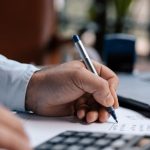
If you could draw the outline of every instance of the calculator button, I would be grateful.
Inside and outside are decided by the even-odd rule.
[[[107,134],[101,133],[91,133],[90,137],[95,138],[100,138],[105,136]]]
[[[66,150],[66,145],[62,144],[58,144],[53,146],[52,145],[51,150]]]
[[[85,148],[83,149],[85,150],[101,150],[97,147],[93,146],[89,146]]]
[[[150,150],[148,147],[150,143],[150,141],[148,137],[136,136],[130,135],[110,134],[102,133],[82,132],[71,131],[67,131],[67,132],[62,133],[46,142],[42,144],[35,148],[35,150],[141,150],[140,147],[142,148],[143,146],[143,150]],[[145,146],[146,144],[146,148]]]
[[[77,142],[79,139],[75,137],[69,137],[65,139],[64,142],[65,143],[69,144],[73,144]]]
[[[106,147],[102,150],[116,150],[112,147]]]
[[[141,148],[137,147],[132,147],[123,149],[124,150],[141,150]]]
[[[76,135],[76,136],[83,137],[87,136],[89,133],[87,132],[78,132]]]
[[[47,142],[54,143],[59,143],[60,142],[65,138],[58,136],[53,138],[49,141]]]
[[[110,140],[114,140],[117,139],[121,137],[121,135],[117,134],[108,134],[107,133],[106,138],[112,139]]]
[[[134,138],[134,136],[132,135],[124,135],[123,134],[122,139],[128,141]]]
[[[64,132],[60,135],[63,136],[71,136],[75,134],[77,132],[71,131],[68,131]]]
[[[35,150],[50,150],[51,149],[51,145],[47,143],[45,143],[41,145]]]
[[[80,144],[87,145],[92,144],[95,140],[91,138],[84,138],[79,141]]]
[[[139,144],[137,143],[141,140],[140,139],[144,138],[141,136],[135,136],[129,141],[128,142],[128,146],[133,147],[134,146]]]
[[[126,142],[122,140],[118,140],[112,143],[112,147],[116,148],[120,148],[124,146],[126,143]]]
[[[78,145],[71,145],[73,146],[69,146],[66,150],[83,150],[83,147]]]
[[[98,140],[94,143],[98,146],[102,147],[106,146],[110,144],[110,140],[106,139],[100,139]]]

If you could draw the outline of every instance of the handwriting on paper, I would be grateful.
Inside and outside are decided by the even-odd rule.
[[[134,122],[136,123],[126,123],[116,124],[112,124],[112,125],[109,129],[109,131],[114,131],[119,132],[117,131],[122,132],[126,132],[130,133],[135,132],[133,133],[139,132],[144,133],[142,132],[146,133],[150,133],[150,123],[146,124],[140,123]]]

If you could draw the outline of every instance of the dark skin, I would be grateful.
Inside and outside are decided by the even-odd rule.
[[[48,67],[34,73],[29,83],[26,96],[26,106],[27,110],[30,110],[37,114],[45,116],[63,116],[76,115],[80,119],[85,119],[89,124],[96,121],[103,122],[107,121],[109,115],[106,110],[105,107],[113,106],[115,109],[118,108],[118,101],[116,91],[118,84],[118,79],[114,72],[105,66],[96,62],[93,62],[96,69],[99,75],[99,77],[87,70],[83,62],[79,61],[71,61],[73,62],[65,63],[53,68]]]
[[[26,95],[25,105],[27,110],[30,110],[39,115],[48,116],[65,116],[76,115],[80,120],[84,119],[87,123],[98,122],[106,122],[109,116],[105,108],[113,105],[114,109],[118,108],[118,101],[116,91],[118,84],[118,79],[116,75],[109,69],[103,65],[96,62],[93,62],[96,69],[99,75],[99,77],[87,70],[83,62],[79,61],[74,61],[68,63],[62,64],[52,68],[48,67],[35,72],[30,80],[27,88]],[[0,107],[0,115],[1,113],[0,122],[0,148],[11,150],[31,150],[28,138],[19,119],[13,115],[13,114],[2,107]]]

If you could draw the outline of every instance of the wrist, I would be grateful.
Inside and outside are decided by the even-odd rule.
[[[25,101],[25,110],[28,111],[33,111],[34,113],[34,108],[35,104],[34,106],[35,102],[35,97],[34,99],[35,91],[36,81],[38,80],[37,73],[39,71],[35,71],[37,72],[34,72],[28,84],[26,92]]]

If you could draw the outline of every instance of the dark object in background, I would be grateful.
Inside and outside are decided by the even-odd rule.
[[[91,8],[89,10],[89,14],[91,22],[92,22],[97,26],[97,30],[94,31],[96,35],[96,41],[94,47],[97,51],[98,50],[99,55],[101,56],[102,52],[103,43],[103,39],[105,34],[106,22],[106,11],[107,1],[105,0],[95,0],[93,1],[93,5],[91,5]]]
[[[111,35],[107,35],[104,37],[103,54],[103,60],[107,66],[113,70],[113,71],[118,72],[126,72],[130,73],[132,72],[134,68],[134,64],[136,59],[135,44],[135,37],[131,35],[121,34],[109,34]]]
[[[137,100],[126,97],[120,96],[118,94],[119,105],[122,107],[130,109],[135,111],[145,116],[146,117],[150,118],[150,105],[147,104],[142,102],[137,101]]]
[[[120,33],[123,32],[124,27],[125,23],[127,23],[125,19],[128,12],[128,10],[133,0],[113,0],[115,5],[116,15],[115,31],[116,33]]]
[[[19,0],[7,1],[4,0],[0,1],[0,54],[4,55],[9,58],[12,59],[22,62],[27,63],[33,62],[37,64],[42,64],[40,63],[41,59],[42,55],[43,55],[45,46],[49,40],[55,33],[57,25],[56,21],[55,21],[57,16],[56,15],[54,7],[54,0],[34,0],[30,1],[24,0]]]

